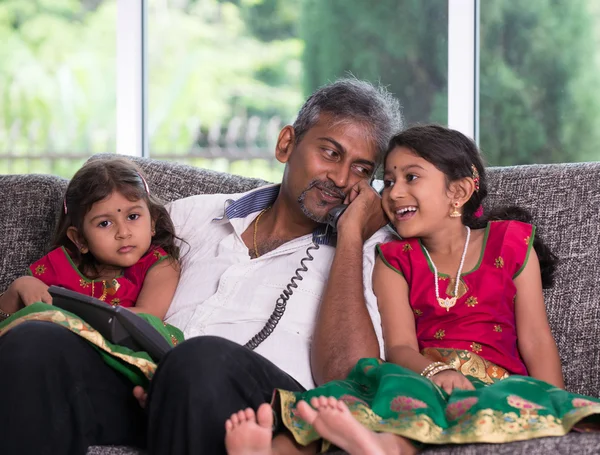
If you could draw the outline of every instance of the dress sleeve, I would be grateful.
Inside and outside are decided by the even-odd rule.
[[[168,253],[160,247],[155,245],[152,245],[147,253],[134,265],[125,270],[126,277],[140,286],[142,285],[146,275],[151,268],[169,257]]]
[[[510,258],[510,263],[513,279],[517,277],[524,269],[527,263],[533,245],[535,234],[536,226],[518,221],[507,221],[502,249],[505,257]]]
[[[397,240],[377,245],[377,252],[379,256],[388,267],[408,279],[410,274],[410,267],[412,252],[419,246],[416,239],[406,239],[402,240]]]
[[[27,274],[36,278],[37,278],[43,282],[48,286],[55,285],[58,283],[58,278],[57,274],[59,273],[55,266],[54,256],[58,255],[60,252],[57,248],[29,266],[27,270]]]

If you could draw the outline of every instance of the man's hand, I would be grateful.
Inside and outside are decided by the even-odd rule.
[[[348,209],[341,215],[338,225],[338,236],[340,231],[346,232],[350,230],[356,230],[359,232],[363,242],[370,238],[373,234],[387,223],[387,219],[384,213],[381,202],[381,197],[374,188],[369,185],[367,181],[362,180],[355,185],[350,191],[346,197],[344,203],[349,205]]]
[[[48,286],[40,280],[31,276],[23,276],[12,282],[7,291],[18,297],[24,306],[28,306],[36,302],[43,302],[48,304],[52,304],[52,298],[48,291]]]
[[[147,398],[148,396],[146,391],[140,386],[136,386],[133,390],[133,394],[142,408],[146,407]]]
[[[456,371],[449,370],[445,370],[433,376],[431,380],[449,394],[451,394],[454,389],[470,390],[474,390],[474,387],[470,381],[462,374]]]

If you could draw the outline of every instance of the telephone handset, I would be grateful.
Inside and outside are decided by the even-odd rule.
[[[329,211],[326,219],[326,223],[331,226],[334,231],[336,230],[339,219],[348,207],[348,204],[341,204],[336,206]]]

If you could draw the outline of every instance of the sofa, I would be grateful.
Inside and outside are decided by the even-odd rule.
[[[567,390],[600,398],[600,247],[598,241],[600,226],[600,163],[580,163],[576,164],[542,165],[491,168],[488,173],[490,193],[486,208],[502,204],[517,204],[530,210],[542,235],[560,258],[555,286],[545,294],[550,324],[559,348]],[[68,180],[49,175],[1,175],[0,180],[1,207],[0,230],[0,290],[4,289],[16,278],[22,275],[27,266],[42,255],[48,249]],[[172,163],[142,158],[133,158],[147,174],[150,188],[154,194],[168,201],[202,193],[232,193],[244,191],[266,183],[262,180],[245,178]],[[428,447],[423,453],[476,455],[493,453],[504,454],[600,454],[600,433],[571,433],[561,438],[548,438],[497,445],[488,444]],[[87,454],[102,455],[141,455],[143,451],[125,447],[91,447]]]

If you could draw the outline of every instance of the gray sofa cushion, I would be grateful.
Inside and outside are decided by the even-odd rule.
[[[600,434],[587,434],[571,433],[563,437],[551,437],[525,441],[502,444],[481,444],[434,446],[428,447],[420,453],[435,455],[528,455],[537,454],[568,455],[595,455],[600,453]],[[145,455],[145,452],[127,447],[116,446],[110,447],[105,446],[101,447],[97,446],[89,448],[88,455]],[[343,455],[344,452],[335,452],[335,455]]]
[[[5,290],[12,281],[25,273],[27,267],[41,256],[50,246],[54,229],[58,216],[67,181],[57,177],[40,175],[14,176],[0,176],[0,188],[2,215],[0,219],[0,292]]]
[[[581,164],[529,166],[492,169],[490,173],[490,200],[494,205],[515,204],[531,210],[539,232],[560,259],[554,287],[544,294],[551,327],[560,352],[567,389],[574,392],[600,397],[600,350],[598,346],[600,339],[600,250],[598,239],[600,228],[600,163]]]

